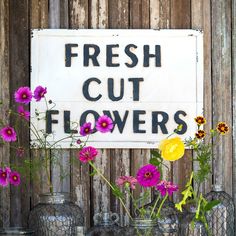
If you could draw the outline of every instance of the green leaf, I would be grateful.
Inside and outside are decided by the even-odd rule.
[[[112,191],[113,195],[119,198],[123,199],[123,194],[119,188],[119,186],[118,188],[115,184],[111,183],[112,187],[113,187]]]
[[[94,170],[90,173],[90,176],[93,176],[97,174],[97,172],[98,171]]]
[[[149,162],[151,164],[155,166],[158,166],[162,163],[158,161],[157,158],[151,158]]]
[[[213,200],[209,202],[208,202],[205,207],[204,209],[205,211],[209,211],[215,206],[219,204],[221,202],[218,200]]]
[[[151,150],[151,154],[155,157],[161,161],[164,159],[162,158],[160,152],[155,150]]]

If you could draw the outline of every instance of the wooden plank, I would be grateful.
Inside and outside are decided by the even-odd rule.
[[[31,27],[32,29],[41,28],[47,28],[48,26],[48,0],[31,0],[31,9],[30,13]]]
[[[91,198],[92,202],[92,215],[103,211],[104,212],[109,212],[110,210],[110,187],[102,180],[100,176],[95,175],[92,179],[92,194]],[[91,21],[89,26],[92,28],[108,28],[108,1],[106,0],[100,1],[96,0],[92,0],[91,2],[90,13],[90,18],[95,20]],[[95,164],[98,168],[109,181],[110,179],[110,159],[111,157],[109,148],[105,150],[98,150],[101,154],[101,156],[97,158],[96,157]]]
[[[48,3],[49,5],[48,0],[32,0],[31,3],[30,16],[31,16],[30,20],[31,28],[48,28],[48,8],[49,10]],[[47,173],[50,173],[50,166],[48,163],[48,167],[47,169],[42,166],[42,167],[36,175],[37,176],[33,177],[31,181],[32,185],[31,204],[31,207],[35,206],[39,201],[39,195],[43,193],[49,192],[48,180]],[[31,153],[31,159],[37,161],[38,161],[46,156],[45,155],[44,151],[36,150],[32,150]]]
[[[236,117],[236,73],[236,1],[234,0],[232,2],[232,20],[233,18],[232,25],[232,74],[233,92],[232,97],[233,113],[233,117]],[[233,119],[232,129],[233,135],[233,144],[232,144],[234,148],[233,149],[233,193],[234,203],[236,206],[236,184],[235,186],[236,180],[236,148],[235,150],[236,144],[236,119]],[[236,210],[235,212],[235,220],[236,218]]]
[[[91,211],[92,213],[91,206],[91,178],[89,174],[90,173],[90,169],[88,164],[83,164],[78,160],[76,158],[78,150],[71,150],[71,159],[74,160],[71,169],[71,191],[73,195],[76,202],[83,211],[84,215],[85,227],[87,230],[91,225]],[[74,0],[69,2],[69,18],[70,28],[74,29],[75,28],[88,28],[88,14],[89,16],[88,7],[88,1]]]
[[[112,149],[111,152],[110,160],[111,164],[111,182],[115,182],[117,178],[124,175],[129,176],[130,174],[130,150],[128,149]],[[109,4],[109,28],[118,28],[125,29],[129,28],[129,1],[127,0],[123,0],[119,1],[112,1],[112,4]],[[129,221],[129,218],[123,207],[121,205],[117,198],[112,195],[111,194],[111,198],[110,202],[111,206],[111,211],[120,214],[120,219],[121,225],[127,225]],[[127,209],[130,209],[130,202],[128,196],[127,196],[125,201],[125,205]]]
[[[29,39],[30,34],[29,23],[29,1],[25,0],[21,1],[14,0],[10,2],[10,42],[10,54],[12,55],[10,58],[10,88],[12,93],[21,86],[29,85],[29,52],[30,48]],[[27,219],[30,208],[30,194],[31,190],[29,184],[23,182],[22,180],[20,187],[11,187],[11,221],[10,219],[11,226],[27,226]],[[29,136],[22,126],[19,130],[18,137],[22,142],[21,145],[25,147],[29,147]],[[20,166],[23,160],[15,156],[15,150],[11,148],[11,164],[14,165]],[[13,97],[11,94],[11,100],[12,108],[16,110],[16,106],[13,101]],[[24,159],[29,159],[29,153],[27,152]],[[11,121],[14,123],[14,120]]]
[[[211,76],[211,62],[210,60],[211,56],[211,42],[207,36],[209,36],[209,30],[211,30],[211,28],[204,28],[204,22],[205,20],[209,20],[209,18],[204,19],[208,13],[210,16],[210,12],[206,12],[206,10],[210,11],[209,6],[209,0],[207,5],[207,1],[202,1],[192,0],[191,5],[191,19],[192,29],[201,30],[205,31],[204,32],[204,42],[207,41],[207,45],[206,43],[204,44],[205,48],[204,53],[204,70],[205,74],[204,79],[204,115],[202,110],[202,114],[197,114],[199,115],[203,115],[207,118],[207,123],[204,127],[206,131],[210,130],[212,121],[211,118],[211,105],[212,101],[211,96]],[[212,177],[210,174],[208,178],[200,187],[200,191],[204,193],[205,192],[209,191],[211,189],[212,181]],[[194,162],[193,167],[194,171],[197,171],[199,168],[198,162]],[[195,189],[198,186],[194,185]],[[210,24],[206,26],[210,27]],[[204,7],[208,7],[209,7],[205,9]],[[202,5],[205,4],[205,6]],[[207,33],[208,30],[208,35]]]
[[[88,28],[88,0],[72,0],[68,3],[70,3],[69,10],[70,8],[70,15],[69,20],[70,24],[70,28]]]
[[[192,159],[191,161],[192,154],[191,150],[186,150],[185,153],[184,157],[177,161],[172,164],[173,177],[173,181],[174,183],[179,185],[179,189],[178,193],[174,195],[174,201],[178,201],[180,198],[180,194],[190,176],[192,169]],[[185,0],[171,0],[171,14],[170,27],[176,29],[178,28],[182,29],[186,28],[190,28],[190,24],[191,20],[190,18],[191,12],[191,1]]]
[[[1,119],[4,124],[8,124],[9,122],[8,118],[4,115],[5,111],[9,109],[10,102],[9,85],[9,56],[10,58],[9,51],[9,1],[0,1],[0,89],[1,87],[0,93],[0,97],[1,105],[0,107]],[[0,191],[0,227],[9,227],[10,223],[10,188],[2,188],[1,186]],[[9,144],[0,144],[0,163],[4,163],[5,165],[9,166],[10,158],[10,148]]]
[[[178,29],[190,28],[190,24],[191,20],[190,18],[191,14],[191,1],[189,0],[171,0],[171,28]]]
[[[212,72],[213,94],[213,125],[216,126],[219,121],[224,121],[231,126],[232,122],[232,103],[231,99],[232,95],[231,93],[232,89],[231,82],[231,1],[228,0],[224,1],[223,0],[219,1],[214,0],[211,5],[212,7]],[[220,144],[215,145],[214,151],[215,155],[214,168],[214,183],[219,184],[223,184],[226,192],[232,195],[232,140],[231,135],[226,135],[225,137],[221,137]]]
[[[60,27],[60,1],[56,0],[49,0],[49,27],[53,29],[61,28]]]

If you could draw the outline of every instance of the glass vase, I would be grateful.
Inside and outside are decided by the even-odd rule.
[[[127,236],[163,236],[158,227],[158,224],[157,220],[153,220],[145,219],[134,218],[131,222],[129,226],[123,228],[120,235]]]
[[[215,200],[219,200],[220,202],[219,204],[214,207],[213,208],[209,213],[209,218],[208,223],[211,229],[212,233],[212,235],[223,236],[234,236],[235,234],[235,208],[232,197],[224,191],[223,190],[222,185],[214,185],[212,191],[207,194],[206,193],[206,198],[208,201]]]
[[[8,236],[13,236],[28,235],[34,235],[33,233],[35,232],[32,230],[27,229],[19,227],[9,227],[11,228],[6,228],[0,229],[0,235],[3,236],[3,235]]]
[[[30,213],[29,218],[29,227],[35,230],[35,234],[33,235],[40,236],[76,236],[77,227],[81,226],[82,227],[84,223],[82,210],[78,206],[72,202],[69,193],[49,193],[47,194],[40,195],[40,202],[34,207]]]
[[[103,212],[105,213],[98,213],[93,216],[95,226],[89,229],[87,233],[86,232],[86,236],[119,236],[121,232],[121,228],[118,224],[119,220],[119,217],[117,213]]]
[[[192,206],[190,206],[181,220],[180,229],[180,235],[183,236],[208,236],[208,233],[205,226],[202,222],[198,221],[193,221],[196,212],[196,208]]]

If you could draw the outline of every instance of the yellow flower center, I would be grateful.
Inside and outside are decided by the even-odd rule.
[[[8,131],[7,129],[7,134],[11,135],[12,133],[13,132],[9,129]]]
[[[107,125],[107,123],[106,122],[102,122],[102,127],[106,127]]]
[[[144,176],[146,177],[144,178],[151,178],[152,177],[152,173],[150,172],[146,172]]]

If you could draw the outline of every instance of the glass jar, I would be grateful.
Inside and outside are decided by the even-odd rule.
[[[99,213],[95,214],[93,218],[95,226],[89,229],[87,233],[86,232],[86,236],[119,236],[121,231],[121,228],[118,224],[119,220],[119,217],[117,213],[103,212],[105,213]]]
[[[69,193],[49,193],[47,194],[40,195],[40,201],[31,211],[29,217],[29,227],[35,230],[35,234],[33,235],[40,236],[76,236],[76,227],[84,225],[83,214],[81,208],[74,204],[71,200]]]
[[[212,191],[207,194],[206,195],[206,199],[209,201],[215,200],[219,200],[220,202],[219,204],[214,207],[213,208],[209,213],[209,218],[208,223],[211,229],[212,233],[212,235],[223,236],[234,236],[235,234],[235,208],[232,197],[224,191],[223,190],[222,185],[214,185]]]
[[[29,235],[33,235],[34,231],[27,229],[19,227],[12,227],[8,228],[0,229],[0,235],[11,236]]]
[[[134,218],[131,222],[129,226],[125,227],[122,229],[122,233],[119,235],[130,236],[163,236],[163,234],[159,231],[157,220],[153,220],[145,219]]]
[[[203,223],[199,221],[193,221],[196,212],[196,208],[192,206],[190,206],[188,210],[183,217],[181,221],[180,230],[180,235],[183,236],[208,236],[207,230],[206,229]]]

